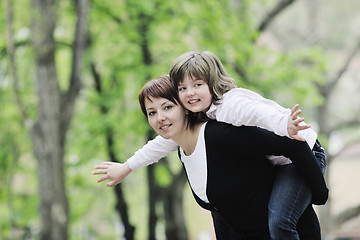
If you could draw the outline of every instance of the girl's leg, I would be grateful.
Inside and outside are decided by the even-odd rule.
[[[299,234],[302,240],[308,239],[314,240],[321,239],[320,226],[318,219],[311,205],[311,193],[309,189],[293,164],[282,166],[280,166],[274,184],[269,204],[269,226],[270,234],[272,239],[299,239]],[[312,151],[315,156],[322,172],[324,175],[326,168],[326,157],[324,149],[317,139]]]
[[[299,240],[300,238],[297,229],[297,224],[300,217],[311,202],[311,193],[309,189],[293,164],[290,164],[278,167],[278,172],[275,179],[269,203],[269,227],[271,239],[276,240]]]
[[[324,148],[323,148],[318,140],[316,140],[315,144],[312,150],[316,158],[321,171],[324,176],[326,169],[327,165],[326,156]]]

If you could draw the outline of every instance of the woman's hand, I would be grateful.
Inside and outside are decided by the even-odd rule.
[[[129,175],[132,171],[126,162],[124,164],[112,162],[103,162],[102,164],[95,166],[95,169],[100,169],[92,172],[93,175],[106,174],[102,176],[96,181],[99,183],[105,180],[111,179],[112,181],[108,182],[105,186],[112,187],[121,182]]]

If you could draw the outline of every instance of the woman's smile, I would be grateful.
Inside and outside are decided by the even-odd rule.
[[[150,99],[145,99],[145,109],[146,107],[148,121],[152,128],[161,136],[166,139],[172,138],[182,133],[186,129],[187,123],[187,119],[185,114],[185,110],[179,105],[165,98],[154,98],[150,97]]]
[[[168,130],[171,126],[173,124],[162,124],[161,126],[160,124],[160,129],[164,131]]]

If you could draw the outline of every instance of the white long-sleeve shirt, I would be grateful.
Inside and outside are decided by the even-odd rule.
[[[223,95],[223,99],[218,102],[220,104],[212,104],[206,114],[211,119],[216,119],[217,121],[229,123],[235,126],[239,126],[243,125],[250,126],[258,126],[274,132],[278,135],[289,137],[287,127],[288,119],[291,113],[291,110],[283,107],[271,100],[267,99],[252,91],[241,88],[234,88]],[[160,136],[158,136],[150,141],[142,148],[135,152],[133,156],[127,160],[129,167],[134,171],[136,171],[143,167],[151,164],[168,155],[172,152],[178,149],[178,145],[171,139],[165,139]],[[317,138],[317,134],[311,129],[307,129],[299,132],[299,135],[305,138],[310,148],[312,149]],[[271,157],[270,159],[276,164],[286,164],[291,162],[290,160],[284,157]]]

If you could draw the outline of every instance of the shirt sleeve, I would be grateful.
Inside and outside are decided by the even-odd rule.
[[[209,118],[219,121],[231,124],[235,126],[259,126],[275,133],[280,136],[290,137],[287,129],[288,123],[288,119],[291,113],[291,110],[283,107],[271,100],[264,98],[260,95],[252,91],[241,88],[237,88],[231,90],[225,94],[223,100],[217,105],[212,105],[209,112],[207,114]],[[317,137],[317,134],[311,129],[307,129],[299,132],[299,134],[305,138],[311,149],[314,145]]]
[[[173,140],[169,139],[165,139],[160,136],[158,136],[152,140],[148,141],[148,143],[142,147],[142,148],[135,152],[135,154],[127,160],[127,162],[131,170],[136,171],[143,167],[144,167],[159,161],[162,158],[168,155],[174,151],[178,149],[178,146]]]

